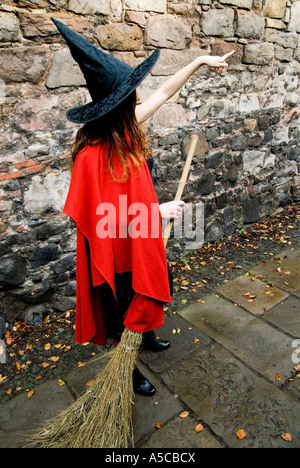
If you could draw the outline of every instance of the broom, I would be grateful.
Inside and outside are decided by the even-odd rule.
[[[120,343],[112,352],[108,353],[110,359],[103,370],[96,379],[92,387],[83,394],[80,398],[53,420],[48,422],[41,431],[33,436],[34,443],[38,444],[43,448],[127,448],[129,440],[134,445],[132,421],[133,373],[138,356],[138,352],[142,344],[143,334],[134,332],[125,327]],[[198,136],[193,134],[188,156],[176,196],[176,200],[181,198],[186,182],[192,159],[195,152]],[[164,233],[164,243],[166,247],[171,230],[171,224]]]
[[[108,353],[110,359],[103,370],[96,379],[92,387],[88,390],[76,401],[56,418],[45,425],[39,433],[33,436],[33,441],[43,448],[127,448],[130,438],[133,446],[132,415],[132,404],[133,388],[132,375],[142,341],[142,333],[133,332],[125,328],[120,343],[112,352]]]

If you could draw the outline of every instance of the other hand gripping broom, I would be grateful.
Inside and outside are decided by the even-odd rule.
[[[138,352],[142,344],[143,334],[135,332],[125,328],[119,345],[109,353],[110,359],[103,370],[97,377],[93,385],[73,404],[54,419],[46,424],[39,433],[33,436],[33,442],[44,448],[127,448],[130,440],[133,446],[132,409],[133,387],[133,372],[138,356]],[[193,134],[188,156],[175,200],[181,199],[186,182],[193,156],[195,152],[198,136]],[[164,243],[166,247],[171,230],[171,223],[164,233]]]

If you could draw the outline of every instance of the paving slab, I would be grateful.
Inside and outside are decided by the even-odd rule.
[[[258,278],[254,278],[250,276],[239,276],[228,283],[222,286],[217,291],[222,295],[246,309],[248,311],[255,315],[263,315],[288,297],[288,293],[277,288],[269,285]]]
[[[44,422],[55,417],[58,413],[66,408],[74,402],[71,394],[66,386],[60,387],[56,381],[49,381],[42,385],[36,388],[34,396],[28,399],[27,394],[23,394],[15,398],[6,404],[0,406],[0,448],[22,448],[27,447],[30,443],[30,438],[34,432],[37,432]]]
[[[193,325],[198,328],[204,333],[211,338],[228,349],[236,356],[256,371],[268,378],[272,382],[276,381],[275,374],[279,374],[282,380],[276,382],[278,386],[293,374],[292,349],[292,338],[271,326],[263,320],[255,316],[239,307],[213,294],[203,298],[205,303],[195,303],[180,311],[181,315]]]
[[[300,444],[300,430],[299,426],[300,410],[299,402],[291,398],[276,386],[257,375],[257,373],[248,368],[222,346],[213,343],[211,346],[201,349],[198,353],[162,374],[162,378],[170,390],[180,395],[185,404],[209,426],[213,433],[220,437],[229,447],[244,448],[298,448]],[[247,435],[244,440],[238,441],[236,434],[241,429],[245,430]],[[289,432],[293,437],[293,441],[289,443],[283,441],[281,435]]]
[[[267,261],[252,268],[251,271],[254,274],[258,274],[263,275],[266,279],[282,289],[300,297],[300,247],[292,249],[288,249],[282,252],[278,255]]]
[[[155,373],[159,373],[170,367],[186,357],[190,354],[195,352],[198,348],[207,346],[211,341],[208,336],[207,336],[199,330],[195,330],[192,325],[184,319],[178,314],[166,317],[164,326],[159,329],[156,333],[159,338],[169,340],[171,344],[170,348],[162,353],[155,353],[147,351],[143,351],[140,355],[141,360]],[[196,338],[197,343],[194,342]]]
[[[150,398],[134,395],[133,404],[134,437],[137,442],[147,434],[155,431],[155,427],[158,422],[166,422],[176,414],[181,411],[183,407],[177,396],[174,396],[153,372],[144,365],[140,360],[138,366],[141,371],[151,382],[156,387],[157,392],[154,398]],[[75,369],[67,374],[65,380],[72,393],[78,398],[86,389],[86,383],[96,378],[107,363],[107,354],[104,353],[102,358],[97,357],[92,359],[83,367]],[[156,354],[151,353],[154,357]]]
[[[158,390],[153,398],[143,397],[139,395],[134,395],[133,404],[133,423],[135,444],[139,441],[146,435],[158,431],[155,427],[158,423],[166,424],[166,422],[182,412],[184,408],[177,394],[172,393],[159,378],[148,369],[141,362],[137,365],[141,371],[150,381],[156,388]]]
[[[271,311],[267,312],[264,316],[265,320],[266,320],[273,324],[277,327],[283,330],[287,333],[296,338],[300,338],[300,298],[296,296],[290,295],[285,301],[274,307]]]
[[[163,426],[161,430],[156,430],[146,442],[138,446],[138,448],[148,448],[157,449],[161,448],[172,449],[189,449],[193,448],[198,449],[209,449],[214,448],[218,449],[225,448],[225,446],[205,428],[200,433],[195,431],[196,426],[200,422],[196,422],[194,418],[190,416],[185,419],[180,418],[177,414],[177,417]]]

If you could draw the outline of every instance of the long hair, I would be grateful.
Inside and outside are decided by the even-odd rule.
[[[145,160],[149,159],[150,155],[150,148],[149,141],[146,137],[145,133],[136,120],[135,112],[137,101],[136,91],[129,96],[122,103],[109,113],[100,118],[85,124],[77,133],[75,141],[72,147],[71,158],[71,170],[72,170],[77,156],[82,149],[89,145],[96,145],[100,143],[109,142],[108,156],[109,167],[114,180],[115,176],[112,161],[112,156],[115,150],[116,150],[122,162],[123,170],[123,176],[122,180],[127,180],[130,172],[130,168],[128,162],[128,157],[133,162],[134,168],[138,171]]]

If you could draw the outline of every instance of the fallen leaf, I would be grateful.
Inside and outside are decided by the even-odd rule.
[[[78,362],[77,365],[78,368],[86,366],[85,365],[85,364],[81,362]]]
[[[273,374],[275,375],[275,381],[281,381],[281,376],[277,373]]]
[[[6,392],[6,393],[9,397],[12,393],[14,391],[12,389],[8,389]]]
[[[195,337],[194,342],[196,345],[199,341],[199,339],[197,338],[196,339]]]
[[[160,429],[162,429],[163,425],[164,424],[160,422],[161,423],[157,423],[155,426],[155,428]]]
[[[92,380],[86,383],[86,387],[90,387],[93,386],[94,382],[95,384],[95,380]]]
[[[189,411],[185,411],[180,414],[180,418],[184,418],[183,419],[188,417],[189,415]]]
[[[33,390],[29,392],[27,396],[28,398],[32,398],[32,397],[35,393],[35,391]]]
[[[243,440],[246,436],[247,435],[245,431],[243,430],[239,430],[236,435],[237,435],[237,436],[239,440]]]
[[[196,432],[198,433],[203,431],[204,429],[203,425],[202,424],[198,424],[195,429]]]
[[[293,436],[289,433],[284,433],[286,434],[282,434],[282,436],[281,436],[284,441],[291,442],[293,441]]]
[[[60,360],[60,357],[56,356],[54,356],[48,359],[53,362],[58,362],[56,361]]]
[[[61,386],[65,386],[65,382],[60,379],[58,381],[58,385]]]
[[[49,343],[45,345],[44,348],[45,351],[49,351],[51,348],[51,344]]]
[[[0,375],[0,383],[4,382],[8,377],[7,376],[3,377],[4,376]]]
[[[46,368],[50,366],[50,365],[51,364],[45,362],[40,365],[44,368]]]

